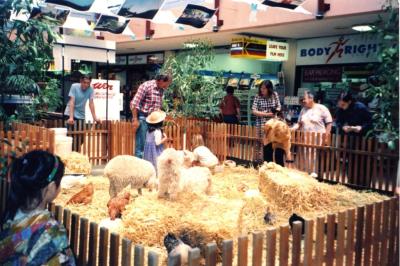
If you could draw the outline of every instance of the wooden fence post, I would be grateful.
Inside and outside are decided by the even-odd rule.
[[[89,256],[88,265],[93,266],[97,265],[98,243],[98,227],[97,223],[91,222],[90,225],[90,231],[89,236],[90,234],[89,243]]]
[[[300,265],[301,259],[301,240],[303,223],[298,221],[294,222],[292,230],[292,239],[293,237],[292,246],[292,265]]]
[[[188,262],[188,266],[199,266],[200,264],[200,260],[201,256],[200,249],[198,248],[194,248],[189,251]]]
[[[279,236],[280,240],[279,247],[279,265],[282,266],[286,266],[288,265],[289,245],[289,226],[287,225],[285,226],[280,226],[280,232]]]
[[[73,213],[71,219],[71,237],[70,235],[71,248],[75,255],[79,257],[78,250],[79,231],[79,215],[75,213]]]
[[[144,247],[140,245],[135,245],[134,252],[134,266],[144,266]]]
[[[109,255],[110,253],[109,260],[109,264],[112,265],[119,265],[119,246],[120,248],[119,239],[119,234],[113,233],[111,233],[110,244],[110,250]]]
[[[224,240],[222,243],[222,265],[225,266],[231,266],[233,262],[233,241],[231,240]]]
[[[267,250],[266,255],[266,265],[269,266],[273,266],[275,265],[276,251],[276,229],[268,229],[267,232],[267,239],[266,246]]]
[[[158,266],[159,264],[159,256],[156,252],[152,251],[149,251],[148,254],[148,266]]]
[[[78,258],[79,265],[87,265],[88,243],[89,223],[89,222],[87,218],[81,218],[80,221],[80,227],[79,246],[79,260]]]
[[[263,233],[261,232],[255,232],[252,237],[253,241],[252,256],[252,266],[260,266],[262,265],[263,247]]]
[[[122,262],[122,266],[131,266],[132,264],[132,244],[131,240],[127,239],[128,238],[123,238],[122,243],[122,256],[121,258]]]
[[[314,221],[312,220],[306,220],[305,225],[305,234],[304,253],[304,266],[309,266],[313,265],[313,237]]]
[[[248,237],[246,236],[242,236],[238,238],[238,266],[247,266],[248,262]]]
[[[206,245],[206,266],[215,266],[217,263],[217,246],[215,243],[211,243]]]
[[[101,227],[100,230],[99,249],[99,253],[98,251],[99,256],[98,261],[99,259],[99,265],[102,266],[107,266],[108,251],[109,237],[109,232],[107,228]]]

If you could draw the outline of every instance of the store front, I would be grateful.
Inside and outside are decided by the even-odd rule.
[[[321,102],[331,109],[335,108],[338,95],[343,91],[352,91],[355,96],[359,99],[372,107],[371,100],[366,98],[365,91],[368,87],[368,78],[374,74],[374,66],[377,62],[378,40],[372,38],[368,36],[359,34],[357,35],[349,35],[299,40],[297,44],[296,73],[296,82],[295,80],[296,93],[300,96],[305,89],[312,90],[317,97],[319,102]]]

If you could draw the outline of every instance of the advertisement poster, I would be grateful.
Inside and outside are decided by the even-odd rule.
[[[267,46],[266,59],[272,61],[287,61],[289,56],[289,43],[271,41],[267,40]]]
[[[262,4],[267,5],[273,7],[277,7],[291,9],[295,9],[302,4],[306,0],[265,0],[267,1],[263,1]]]
[[[207,8],[203,6],[188,4],[181,15],[175,23],[189,25],[196,28],[203,28],[208,22],[212,17],[215,14],[216,10]]]
[[[122,102],[123,98],[120,92],[120,80],[108,80],[108,120],[120,120],[120,111],[122,111],[123,106]],[[101,120],[106,120],[106,109],[107,81],[102,79],[92,79],[91,85],[94,90],[94,99],[95,109],[97,117]],[[86,105],[85,116],[86,122],[93,121],[92,115],[90,111],[89,104],[89,100]]]
[[[142,18],[151,20],[152,19],[153,19],[163,3],[163,1],[161,0],[126,0],[121,7],[121,8],[118,13],[119,16],[122,16],[130,18],[131,17]]]
[[[94,2],[96,0],[47,0],[44,2],[48,3],[65,6],[67,6],[80,11],[88,11]]]
[[[36,19],[43,18],[45,19],[48,18],[57,20],[57,24],[60,26],[64,24],[70,12],[69,10],[57,9],[40,6],[41,7],[33,7],[32,12],[31,10],[30,18]]]
[[[129,20],[122,19],[122,20],[117,17],[105,15],[101,15],[100,19],[98,21],[94,30],[99,31],[107,31],[116,34],[121,34],[129,23]]]

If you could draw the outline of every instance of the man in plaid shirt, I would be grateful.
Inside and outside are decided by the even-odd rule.
[[[146,81],[139,87],[137,92],[135,96],[131,102],[130,107],[133,115],[133,119],[134,125],[138,128],[136,132],[136,139],[135,156],[143,159],[143,153],[147,130],[146,117],[152,112],[161,109],[164,90],[168,88],[172,81],[171,76],[162,74],[158,74],[154,80]]]

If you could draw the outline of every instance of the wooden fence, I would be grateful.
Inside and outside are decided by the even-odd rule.
[[[257,266],[265,265],[269,266],[278,265],[282,266],[291,265],[368,265],[393,266],[399,264],[399,198],[392,198],[385,201],[356,208],[312,220],[305,220],[305,231],[303,236],[301,223],[296,222],[291,230],[287,224],[264,232],[255,232],[250,235],[241,236],[235,241],[225,239],[219,247],[216,243],[209,243],[204,250],[206,266],[213,266],[221,263],[225,266],[236,264],[242,266],[250,265]],[[108,265],[115,266],[120,265],[151,266],[164,265],[175,266],[180,265],[180,257],[170,257],[167,262],[160,261],[160,255],[152,251],[146,252],[143,246],[135,245],[129,240],[98,226],[97,224],[77,214],[71,214],[70,210],[51,204],[49,209],[57,220],[64,224],[66,228],[71,248],[76,256],[78,265]],[[9,184],[6,180],[1,180],[0,215],[4,211]],[[189,265],[201,265],[200,249],[196,248],[189,253]],[[236,249],[238,254],[233,254]]]

